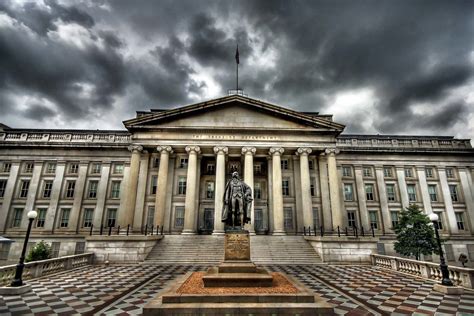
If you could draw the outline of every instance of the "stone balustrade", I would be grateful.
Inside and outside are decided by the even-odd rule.
[[[71,132],[67,131],[63,132],[44,132],[31,131],[33,132],[25,131],[4,131],[0,133],[0,141],[9,142],[24,142],[28,143],[37,142],[48,143],[52,144],[61,142],[76,143],[130,143],[131,139],[131,135],[126,132],[105,132],[83,131]]]
[[[342,148],[347,147],[365,147],[396,148],[422,148],[445,149],[461,149],[472,148],[470,140],[439,137],[416,137],[410,138],[404,137],[376,136],[342,135],[337,140],[337,146]]]
[[[372,265],[405,273],[439,282],[441,281],[442,277],[441,271],[438,263],[427,262],[391,256],[372,254],[371,257],[372,261]],[[474,269],[454,266],[448,266],[450,278],[453,282],[456,285],[472,289],[474,288]]]
[[[58,272],[72,269],[91,264],[94,257],[94,253],[87,253],[83,254],[73,255],[50,259],[25,263],[22,279],[24,280],[35,278]],[[14,278],[16,269],[16,263],[15,265],[11,265],[0,267],[0,286],[8,286]]]

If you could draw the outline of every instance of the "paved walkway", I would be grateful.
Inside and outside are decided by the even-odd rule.
[[[139,315],[143,306],[162,289],[179,276],[190,271],[201,271],[207,268],[203,266],[163,265],[112,265],[108,266],[91,266],[29,281],[34,291],[22,296],[0,296],[0,315],[22,315],[26,314],[47,315],[51,314],[62,315],[82,314]],[[371,266],[283,265],[273,265],[266,268],[273,271],[282,271],[294,276],[334,304],[337,314],[343,315],[412,314],[420,315],[451,314],[474,315],[474,291],[467,291],[461,296],[443,295],[432,290],[433,282]]]

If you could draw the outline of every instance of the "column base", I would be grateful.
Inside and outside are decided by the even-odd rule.
[[[214,230],[212,234],[213,235],[224,235],[225,233],[225,231],[223,230]]]
[[[286,235],[286,232],[284,231],[274,231],[273,230],[272,235],[277,236],[282,236]]]
[[[197,233],[196,231],[190,230],[183,230],[181,233],[181,235],[196,235]]]

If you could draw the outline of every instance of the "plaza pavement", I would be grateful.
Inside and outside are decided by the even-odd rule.
[[[139,315],[143,306],[161,290],[178,277],[186,272],[207,270],[205,266],[194,265],[181,265],[121,264],[122,265],[106,265],[89,266],[28,281],[32,286],[32,292],[19,296],[0,296],[0,315],[23,315],[27,314],[44,315],[102,314],[113,315]],[[322,296],[335,306],[336,313],[341,315],[404,314],[429,315],[474,315],[474,291],[468,290],[462,295],[443,295],[432,290],[433,285],[430,281],[373,266],[294,265],[270,265],[268,269],[274,271],[281,271],[293,276]]]

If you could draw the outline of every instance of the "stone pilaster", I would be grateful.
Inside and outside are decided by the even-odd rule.
[[[7,218],[11,218],[11,216],[6,216],[13,211],[11,209],[14,191],[16,186],[20,166],[20,162],[16,162],[12,162],[6,188],[5,189],[1,211],[2,216],[0,216],[0,228],[3,233],[7,230],[9,223],[7,223]]]
[[[173,150],[171,146],[159,146],[155,149],[160,153],[160,161],[157,182],[157,188],[155,198],[155,214],[154,218],[155,226],[159,225],[161,228],[164,224],[164,221],[166,204],[168,177],[169,161],[169,157]]]
[[[253,157],[256,152],[256,147],[243,147],[241,151],[244,156],[244,182],[250,186],[253,196],[254,188],[254,178],[253,161]],[[246,229],[248,229],[251,235],[255,234],[254,223],[255,216],[254,215],[254,202],[252,202],[251,211],[251,220],[249,224],[246,224]]]
[[[300,158],[300,168],[301,190],[302,211],[303,215],[303,224],[307,229],[310,225],[314,230],[316,229],[313,224],[312,200],[311,193],[311,184],[308,156],[312,152],[312,148],[301,147],[297,149],[296,153]]]
[[[124,197],[124,207],[119,214],[119,220],[118,222],[121,227],[127,227],[128,224],[132,225],[134,216],[137,192],[139,170],[141,153],[143,151],[143,147],[139,145],[133,144],[128,147],[128,150],[132,152],[130,164],[129,176],[126,188],[121,192],[126,195]]]
[[[74,196],[74,200],[70,215],[68,226],[68,230],[76,232],[78,231],[80,217],[82,207],[82,203],[84,195],[84,191],[85,187],[88,168],[88,162],[81,162],[79,166],[79,172],[77,180],[76,180]]]
[[[195,145],[190,146],[186,146],[185,150],[187,151],[189,155],[188,159],[187,182],[185,202],[185,212],[184,225],[183,229],[182,234],[196,234],[196,197],[197,167],[197,156],[200,152],[200,147]]]
[[[224,201],[225,181],[225,157],[228,152],[228,148],[223,146],[218,146],[213,149],[216,156],[216,172],[215,183],[216,181],[215,190],[215,195],[214,212],[215,210],[214,219],[214,226],[213,235],[220,235],[224,234],[224,229],[225,224],[221,220]]]
[[[333,229],[337,230],[338,225],[342,230],[345,226],[344,220],[345,216],[342,212],[342,206],[338,174],[336,160],[336,156],[339,152],[339,149],[333,148],[329,148],[324,151],[328,158],[328,172],[329,182],[330,202],[332,215]]]
[[[93,216],[93,224],[94,230],[99,230],[102,223],[102,218],[104,218],[105,210],[105,204],[107,197],[107,190],[109,182],[111,164],[109,162],[101,164],[101,176],[99,182],[97,196],[97,204]]]
[[[391,216],[388,205],[388,201],[384,176],[383,166],[379,165],[375,165],[375,172],[379,197],[383,223],[385,233],[389,233],[392,228],[391,225]]]
[[[405,178],[405,174],[404,167],[402,166],[396,166],[396,168],[397,180],[400,194],[402,210],[409,206],[409,200],[407,188]]]
[[[446,213],[450,232],[455,234],[459,232],[457,225],[457,221],[456,219],[450,192],[448,183],[447,179],[446,170],[444,166],[440,166],[438,169],[439,179],[440,181],[443,198]]]
[[[36,197],[37,197],[42,168],[43,166],[43,162],[34,161],[34,166],[33,173],[30,182],[25,208],[21,222],[21,228],[26,230],[28,224],[28,220],[27,213],[35,208]]]
[[[416,169],[420,186],[421,193],[423,205],[424,210],[425,214],[430,214],[433,212],[432,209],[431,202],[429,194],[427,181],[426,178],[425,170],[424,166],[417,166]]]
[[[284,152],[284,149],[280,147],[273,147],[269,149],[269,153],[272,157],[272,186],[273,206],[273,210],[274,226],[273,235],[285,235],[284,224],[283,202],[282,189],[282,183],[281,160],[281,156]]]
[[[366,199],[365,184],[363,180],[362,171],[362,165],[355,165],[354,168],[355,177],[356,183],[357,197],[359,209],[360,217],[360,221],[363,228],[367,231],[370,229],[370,226],[368,214]]]
[[[469,172],[470,172],[467,168],[463,167],[459,167],[461,168],[458,168],[464,199],[464,200],[466,207],[467,214],[465,214],[465,219],[470,221],[471,233],[471,235],[474,229],[474,197],[471,192],[469,184]]]

